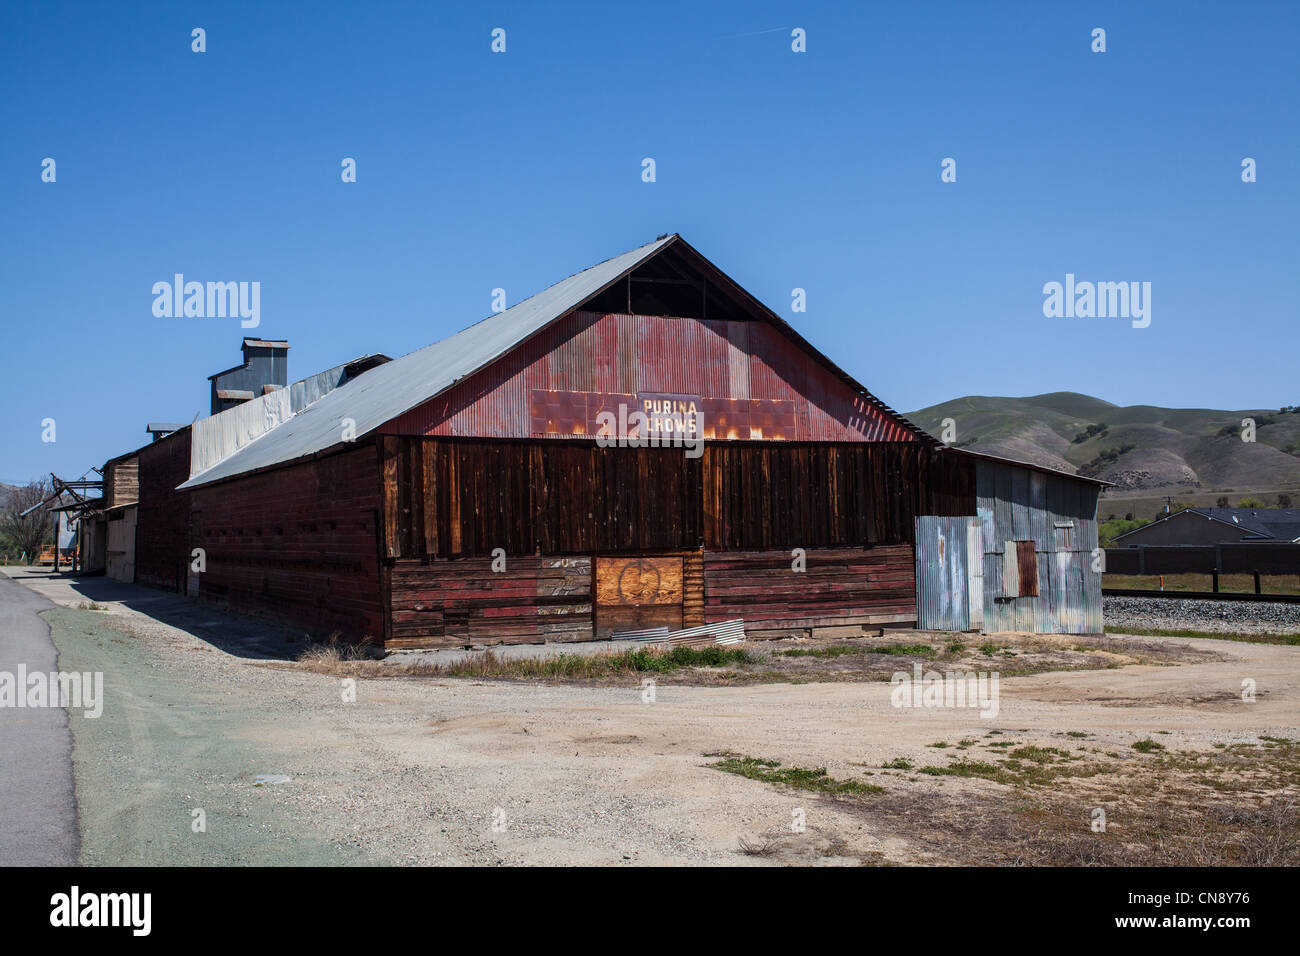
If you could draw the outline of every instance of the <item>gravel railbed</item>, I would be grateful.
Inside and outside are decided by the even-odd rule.
[[[1153,629],[1185,629],[1224,633],[1300,633],[1300,604],[1227,600],[1223,601],[1167,598],[1147,598],[1107,596],[1103,598],[1104,621],[1107,627],[1129,627]]]

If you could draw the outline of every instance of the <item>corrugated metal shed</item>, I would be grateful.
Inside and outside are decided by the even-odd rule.
[[[1031,469],[1015,464],[983,459],[976,461],[977,507],[983,545],[984,631],[1029,631],[1041,633],[1099,633],[1103,631],[1100,574],[1093,570],[1093,551],[1098,545],[1096,510],[1100,483],[1078,477]],[[1025,573],[1035,573],[1036,581],[1024,581]]]
[[[942,630],[1018,631],[1040,633],[1102,633],[1101,574],[1093,568],[1097,537],[1096,507],[1100,483],[1032,466],[985,457],[976,459],[976,517],[916,517],[916,571],[918,628]]]

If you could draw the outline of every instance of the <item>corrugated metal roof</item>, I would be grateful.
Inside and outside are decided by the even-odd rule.
[[[948,447],[944,451],[995,463],[1011,465],[1049,475],[1059,476],[1110,488],[1112,483],[1097,478],[1064,472],[1038,464],[969,450],[964,448]]]
[[[351,433],[359,438],[391,419],[437,395],[461,379],[483,367],[608,286],[677,238],[669,235],[580,272],[515,305],[452,336],[377,367],[329,393],[234,454],[179,486],[190,488],[307,457],[341,443],[346,422],[351,421]]]

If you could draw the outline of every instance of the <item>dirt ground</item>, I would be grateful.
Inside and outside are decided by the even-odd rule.
[[[38,575],[24,579],[65,609],[48,613],[63,670],[103,670],[106,712],[98,720],[71,715],[84,863],[573,864],[818,864],[1185,862],[1296,863],[1294,802],[1300,791],[1300,648],[1198,639],[965,637],[970,647],[943,657],[951,636],[892,634],[887,642],[935,644],[927,669],[985,660],[1010,673],[1032,653],[1073,668],[1002,677],[996,718],[971,709],[896,707],[873,654],[786,658],[814,662],[799,680],[745,680],[726,687],[700,675],[658,674],[651,701],[637,676],[614,682],[533,682],[455,677],[360,677],[351,703],[342,677],[297,669],[295,635],[143,589],[70,583]],[[714,765],[759,757],[759,773],[806,769],[817,790],[743,776]],[[871,667],[856,677],[819,668]],[[257,785],[259,774],[282,774],[288,781]],[[195,809],[203,812],[205,831],[195,832]]]

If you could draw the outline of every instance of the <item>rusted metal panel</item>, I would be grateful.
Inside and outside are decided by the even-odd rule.
[[[1050,633],[1096,633],[1102,631],[1100,575],[1092,571],[1092,549],[1096,547],[1096,484],[1062,475],[1048,474],[1011,463],[976,460],[977,509],[984,530],[984,631],[1023,630]]]
[[[488,437],[556,437],[594,433],[590,426],[581,428],[576,403],[555,427],[537,430],[536,397],[540,392],[568,393],[575,404],[578,396],[601,396],[608,402],[622,396],[643,393],[695,395],[703,399],[707,437],[732,440],[915,441],[916,437],[765,323],[583,312],[579,310],[443,394],[395,418],[382,428],[384,433]],[[711,426],[711,414],[720,420]]]
[[[1017,559],[1019,574],[1019,596],[1024,597],[1035,597],[1039,595],[1038,580],[1038,567],[1034,540],[1016,541]]]
[[[751,398],[749,371],[749,340],[748,331],[751,323],[738,321],[729,321],[722,332],[727,342],[728,378],[728,396],[737,399]]]
[[[915,537],[917,605],[917,625],[920,629],[965,631],[971,627],[969,590],[971,577],[967,570],[970,517],[921,515],[915,518]]]
[[[641,378],[640,372],[638,328],[635,316],[624,314],[616,314],[613,319],[616,329],[616,354],[617,376],[612,391],[634,393],[640,388]]]

